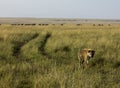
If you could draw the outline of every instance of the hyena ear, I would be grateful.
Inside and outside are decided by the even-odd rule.
[[[87,53],[89,51],[86,49],[82,49],[82,51]]]

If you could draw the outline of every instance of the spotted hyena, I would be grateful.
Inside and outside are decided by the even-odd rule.
[[[79,51],[78,54],[78,59],[81,67],[83,65],[84,67],[85,63],[87,65],[88,64],[90,59],[94,57],[95,51],[92,49],[83,49]]]

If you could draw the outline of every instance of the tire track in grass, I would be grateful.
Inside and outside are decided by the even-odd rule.
[[[12,41],[13,45],[14,45],[13,48],[12,53],[13,51],[12,56],[17,57],[21,56],[20,55],[21,47],[22,47],[29,42],[34,39],[38,37],[39,35],[40,34],[36,33],[34,34],[28,38],[27,38],[22,41]]]
[[[45,48],[46,44],[48,40],[51,36],[51,33],[46,33],[46,35],[42,38],[40,42],[40,47],[39,45],[38,50],[40,53],[41,54],[47,58],[50,59],[52,58],[46,53]]]
[[[49,38],[51,37],[51,33],[46,33],[41,39],[40,44],[38,48],[38,52],[43,56],[49,59],[56,59],[56,57],[54,57],[49,54],[45,51],[45,47]],[[61,52],[66,52],[66,53],[70,51],[70,50],[69,46],[63,46],[62,48],[58,49],[55,50],[55,54],[56,53],[60,51]],[[61,62],[62,62],[62,61],[61,60]]]

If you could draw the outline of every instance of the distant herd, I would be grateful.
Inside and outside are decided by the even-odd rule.
[[[43,26],[54,25],[52,26],[59,25],[64,26],[66,24],[42,24],[30,23],[24,24],[26,23],[19,23],[21,24],[14,23],[16,24],[11,24],[9,25],[16,26],[37,26],[35,25]],[[104,26],[104,24],[92,24],[92,26]],[[82,24],[74,24],[77,26],[82,26]],[[111,26],[111,24],[106,24],[109,26]],[[2,25],[1,23],[0,25]]]
[[[38,24],[32,23],[34,24],[10,24],[13,25],[19,25],[24,26],[22,25],[29,26],[33,26],[37,25],[42,26],[55,25],[57,24]],[[58,24],[62,26],[65,24]]]

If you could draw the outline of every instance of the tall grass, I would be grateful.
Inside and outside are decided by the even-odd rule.
[[[33,26],[35,27],[29,26],[11,26],[3,25],[5,26],[0,26],[0,88],[119,88],[120,84],[120,58],[119,54],[120,50],[120,28],[118,25],[116,28],[111,26],[110,27],[106,26],[102,27],[82,26],[67,25],[63,26],[53,26],[51,25],[46,27],[38,26]],[[78,59],[77,58],[77,54],[78,50],[83,48],[91,48],[95,50],[96,51],[95,56],[90,62],[89,66],[87,68],[83,69],[79,67]],[[19,47],[20,56],[16,58],[13,54],[14,49],[15,45],[18,49]],[[22,46],[18,46],[14,43],[16,40],[18,45],[22,42]]]

